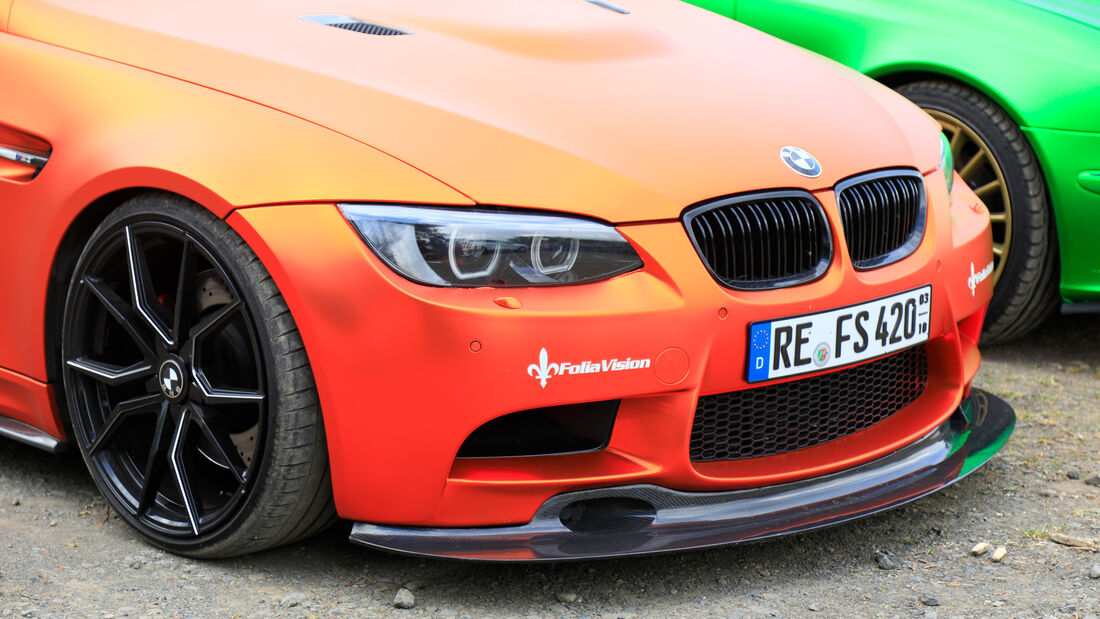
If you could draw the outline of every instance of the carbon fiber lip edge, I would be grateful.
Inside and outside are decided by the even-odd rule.
[[[353,543],[400,554],[483,561],[555,561],[622,557],[682,551],[759,540],[838,524],[899,506],[948,486],[982,466],[1003,445],[1015,426],[1015,412],[1004,400],[974,388],[948,420],[921,439],[885,457],[845,471],[788,484],[725,492],[682,492],[647,484],[577,491],[551,497],[539,508],[530,523],[516,526],[460,528],[404,527],[356,523],[348,539]],[[561,523],[561,510],[577,501],[626,497],[647,502],[655,508],[655,518],[647,526],[579,533]]]

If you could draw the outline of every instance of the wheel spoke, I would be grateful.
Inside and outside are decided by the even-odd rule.
[[[1008,218],[1006,213],[1002,212],[996,213],[990,212],[990,218],[991,222],[996,223],[1002,223],[1006,222]]]
[[[949,138],[949,144],[954,160],[957,161],[961,154],[964,145],[966,141],[966,137],[963,131],[957,126],[949,127],[954,130],[954,134]],[[941,126],[948,128],[944,123],[941,119]]]
[[[203,404],[214,405],[259,403],[264,401],[265,395],[258,390],[244,389],[223,389],[211,387],[206,379],[200,372],[196,371],[192,384],[197,400]]]
[[[244,484],[247,474],[247,468],[230,436],[223,429],[214,427],[200,415],[194,415],[193,420],[214,447],[215,453],[211,454],[217,462],[230,470],[239,484]]]
[[[156,427],[144,469],[144,479],[137,508],[138,517],[151,507],[162,485],[168,462],[167,455],[172,435],[169,429],[169,403],[166,399],[162,404],[158,417]]]
[[[191,329],[190,334],[191,345],[195,347],[197,356],[197,350],[198,346],[204,338],[214,332],[221,326],[225,324],[242,306],[240,300],[235,300],[220,307],[212,313],[204,318],[196,325]]]
[[[180,417],[172,437],[172,441],[169,450],[169,466],[173,474],[182,499],[191,529],[195,536],[199,535],[199,522],[198,507],[184,461],[183,447],[192,419],[192,411],[186,406],[180,410]]]
[[[99,278],[90,276],[86,276],[83,280],[84,285],[90,289],[103,305],[141,350],[143,355],[147,359],[153,359],[156,355],[148,340],[152,339],[150,334],[145,332],[144,322],[133,308]]]
[[[113,408],[105,424],[97,433],[88,450],[90,454],[95,454],[114,435],[125,420],[133,415],[147,413],[156,411],[160,406],[162,399],[161,394],[152,394],[131,399],[120,403]]]
[[[94,360],[83,357],[71,359],[66,362],[68,366],[104,384],[114,386],[145,378],[153,374],[153,365],[143,361],[125,367]]]
[[[992,249],[995,257],[1001,257],[1004,253],[1004,244],[994,244]]]
[[[995,179],[979,187],[974,189],[974,193],[980,198],[984,199],[987,195],[1001,190],[1002,185],[1000,179]]]
[[[189,236],[184,242],[181,255],[180,267],[175,294],[172,333],[173,337],[177,342],[183,340],[183,331],[188,327],[192,307],[184,301],[193,290],[195,279],[195,273],[194,254]]]
[[[966,181],[970,179],[981,163],[985,161],[987,157],[987,152],[983,149],[978,151],[959,171],[959,175]]]
[[[173,346],[176,341],[169,335],[162,319],[155,314],[165,312],[158,302],[150,300],[154,293],[149,271],[148,263],[143,248],[134,236],[131,227],[127,226],[125,230],[125,236],[133,302],[138,312],[158,336],[169,346]]]

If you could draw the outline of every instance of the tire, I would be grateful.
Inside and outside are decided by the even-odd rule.
[[[977,192],[989,208],[993,222],[994,248],[993,297],[989,305],[981,339],[984,345],[1001,342],[1026,334],[1054,312],[1059,303],[1057,241],[1055,226],[1048,203],[1046,183],[1035,156],[1024,135],[1010,117],[989,98],[961,84],[944,80],[926,80],[901,85],[897,90],[937,119],[952,142],[956,169],[971,188]]]
[[[75,440],[97,486],[119,515],[152,543],[173,553],[200,558],[228,557],[271,548],[319,531],[335,519],[323,424],[310,365],[295,323],[275,284],[255,254],[228,225],[194,203],[172,194],[150,193],[133,198],[110,214],[93,233],[78,261],[68,289],[61,328],[64,399]]]

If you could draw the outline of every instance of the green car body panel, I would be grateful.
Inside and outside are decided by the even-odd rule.
[[[1066,302],[1100,301],[1100,3],[1095,0],[926,0],[915,4],[889,0],[693,0],[696,4],[821,54],[893,86],[913,80],[939,76],[961,82],[993,99],[1020,127],[1037,156],[1048,187],[1057,230],[1060,260],[1060,292]]]

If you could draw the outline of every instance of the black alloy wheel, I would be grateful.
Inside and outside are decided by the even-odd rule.
[[[266,271],[237,234],[211,214],[186,200],[166,194],[148,194],[127,202],[103,222],[86,245],[72,278],[64,312],[62,339],[64,394],[75,439],[100,490],[124,519],[155,544],[178,553],[203,557],[232,556],[284,543],[309,535],[332,521],[334,515],[323,432],[312,376],[299,335],[282,299]],[[306,451],[306,462],[282,448],[289,440]]]

